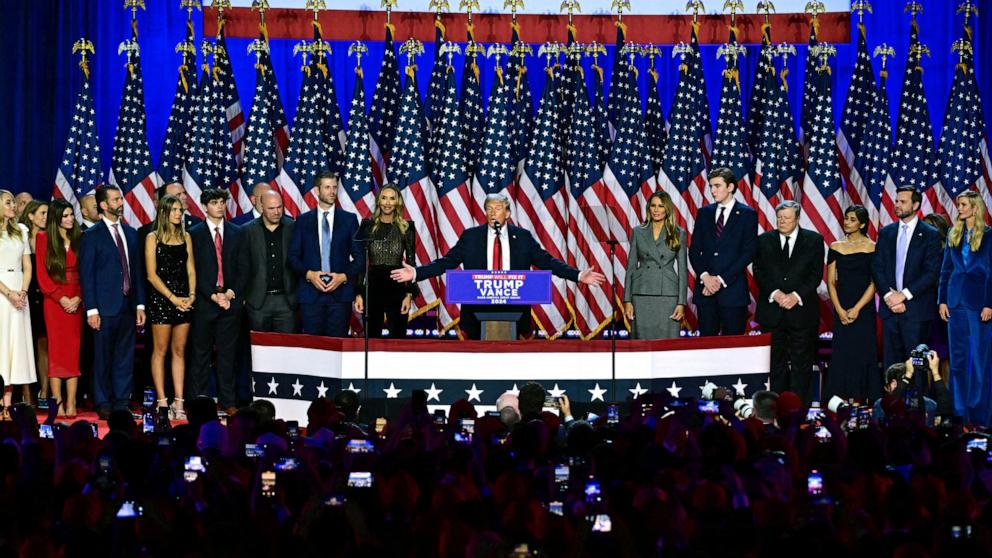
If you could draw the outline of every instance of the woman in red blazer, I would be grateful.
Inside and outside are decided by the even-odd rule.
[[[36,241],[38,282],[44,297],[43,311],[49,338],[59,342],[49,345],[49,377],[52,395],[59,404],[58,416],[76,417],[76,395],[79,375],[80,343],[82,320],[82,302],[77,254],[81,234],[71,205],[63,200],[56,199],[50,205],[45,231],[39,232]],[[66,382],[66,398],[62,397],[62,380]]]

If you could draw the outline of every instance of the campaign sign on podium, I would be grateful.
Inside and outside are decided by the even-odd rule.
[[[551,302],[552,284],[550,271],[514,270],[501,271],[479,270],[453,270],[446,272],[446,303],[452,304],[501,305],[507,304],[522,305],[546,304]]]
[[[447,271],[446,278],[446,299],[449,304],[466,304],[491,306],[492,310],[476,310],[475,315],[481,326],[481,339],[486,340],[512,340],[517,338],[517,323],[530,309],[531,304],[545,304],[551,302],[551,273],[547,271],[513,270],[503,271],[475,270]]]

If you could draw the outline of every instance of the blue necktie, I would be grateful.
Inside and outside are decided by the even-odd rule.
[[[895,274],[896,290],[902,291],[903,287],[903,278],[906,258],[908,249],[909,239],[908,225],[904,223],[901,227],[897,241],[896,266]]]
[[[322,234],[321,241],[321,271],[326,272],[330,272],[330,253],[331,231],[329,223],[329,211],[322,211],[322,217],[321,230]]]
[[[962,243],[962,258],[964,267],[967,268],[968,266],[970,254],[970,244],[971,230],[967,230],[964,240]]]

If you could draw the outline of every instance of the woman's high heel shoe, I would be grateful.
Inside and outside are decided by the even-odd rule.
[[[175,397],[173,403],[170,407],[169,415],[171,419],[176,420],[182,421],[187,419],[184,408],[183,402],[184,402],[183,398]]]

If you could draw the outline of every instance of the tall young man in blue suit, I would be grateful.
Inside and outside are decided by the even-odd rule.
[[[244,236],[240,228],[225,219],[227,204],[230,195],[227,190],[214,188],[203,191],[199,199],[208,219],[189,229],[196,271],[196,286],[190,338],[191,370],[190,379],[192,396],[208,395],[210,366],[216,356],[217,394],[220,407],[231,416],[236,410],[235,373],[243,313],[246,271],[241,253]]]
[[[898,221],[882,228],[879,233],[872,269],[874,283],[882,301],[879,312],[883,327],[883,348],[884,368],[898,362],[904,362],[914,348],[929,338],[930,325],[937,312],[937,287],[942,259],[939,233],[936,229],[921,221],[917,214],[923,197],[914,187],[902,187],[897,189],[894,205]],[[926,381],[925,374],[916,375],[918,388],[922,389]]]
[[[757,242],[757,215],[754,210],[734,199],[738,181],[731,169],[715,168],[709,174],[709,187],[715,203],[704,206],[697,213],[689,251],[689,259],[697,278],[694,288],[693,302],[696,307],[700,334],[704,336],[722,335],[739,335],[745,332],[750,298],[745,270],[755,257]]]
[[[94,332],[93,393],[98,416],[105,420],[112,410],[127,409],[133,390],[135,329],[144,325],[145,282],[143,258],[136,231],[122,222],[124,200],[120,189],[114,186],[101,186],[96,191],[95,198],[101,218],[83,233],[80,248],[80,278],[88,325]]]
[[[415,268],[406,264],[401,268],[391,272],[391,277],[397,281],[404,282],[429,279],[461,265],[466,269],[512,270],[526,270],[533,267],[550,270],[554,275],[571,281],[597,285],[604,281],[605,277],[591,268],[581,272],[548,254],[526,229],[507,224],[510,214],[510,199],[501,194],[489,194],[484,205],[487,215],[488,224],[466,229],[452,248],[442,257],[427,265]],[[484,310],[493,311],[498,309],[493,306],[462,305],[460,327],[469,339],[480,339],[481,327],[475,313]],[[522,321],[529,322],[529,314]]]
[[[326,172],[316,175],[313,184],[317,191],[318,203],[316,208],[299,216],[294,227],[288,250],[287,264],[300,276],[297,300],[302,316],[302,329],[305,334],[339,337],[346,337],[351,306],[355,296],[354,287],[356,277],[364,265],[365,250],[357,239],[358,221],[355,215],[338,207],[336,201],[339,180],[336,173]]]

